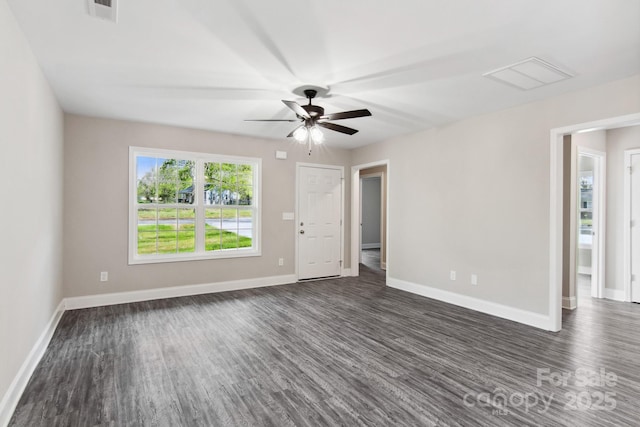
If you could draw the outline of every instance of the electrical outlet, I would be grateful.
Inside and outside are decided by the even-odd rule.
[[[278,262],[278,266],[283,266],[284,264],[284,260],[283,258],[279,258]]]
[[[101,282],[105,282],[108,281],[108,272],[105,271],[100,273],[100,280]]]
[[[471,285],[477,285],[478,283],[478,276],[476,274],[472,274],[471,277]]]
[[[452,270],[450,272],[450,280],[455,281],[456,279],[456,271]]]

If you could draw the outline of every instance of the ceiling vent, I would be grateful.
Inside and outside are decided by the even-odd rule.
[[[556,66],[535,57],[532,57],[525,60],[483,74],[483,76],[499,81],[522,90],[529,90],[564,80],[574,76]]]
[[[96,17],[100,19],[117,22],[117,0],[87,0],[88,11],[89,15]]]

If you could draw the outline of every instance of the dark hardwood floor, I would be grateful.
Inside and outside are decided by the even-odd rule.
[[[373,270],[382,270],[381,265],[381,249],[362,249],[361,252],[361,263],[367,267]]]
[[[640,305],[599,300],[591,301],[564,315],[564,329],[559,333],[551,333],[385,287],[384,274],[361,266],[361,277],[341,279],[71,311],[65,313],[49,347],[27,387],[12,420],[13,426],[233,426],[237,425],[268,426],[370,425],[381,426],[456,425],[464,426],[539,425],[613,426],[638,425],[640,418]],[[575,371],[580,368],[609,374],[607,386],[575,384]],[[537,384],[537,369],[548,369],[545,374],[574,373],[565,385]],[[573,395],[580,399],[571,410]],[[548,410],[540,399],[551,400]]]

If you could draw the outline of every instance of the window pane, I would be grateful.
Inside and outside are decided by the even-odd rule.
[[[222,180],[221,189],[221,204],[226,205],[234,205],[238,204],[237,172],[237,168],[236,164],[226,163],[222,163],[221,168],[222,172],[221,176]]]
[[[238,211],[238,229],[249,229],[253,228],[253,213],[251,210],[241,209],[239,210]]]
[[[222,181],[221,176],[221,167],[220,163],[204,162],[205,176],[205,183],[211,184],[215,186],[219,186],[220,182]]]
[[[195,219],[196,215],[194,209],[178,209],[178,227],[179,231],[191,231],[195,230]]]
[[[182,231],[178,232],[178,249],[180,253],[191,252],[195,252],[195,231],[194,230],[190,231]]]
[[[252,247],[253,235],[253,230],[251,229],[247,229],[243,230],[239,230],[238,247],[241,248]]]
[[[215,186],[210,183],[205,183],[204,194],[203,200],[205,205],[218,205],[221,203],[220,192],[220,188]]]
[[[208,225],[217,229],[221,229],[221,221],[222,215],[220,209],[210,208],[205,209],[205,223]]]
[[[137,203],[153,203],[157,198],[157,194],[156,181],[150,179],[144,178],[137,181]]]
[[[157,189],[158,196],[157,203],[166,204],[174,204],[178,202],[178,185],[176,181],[158,181],[158,191]]]
[[[178,219],[177,212],[178,210],[174,208],[162,208],[158,210],[158,220],[159,224],[164,225],[172,225],[174,230],[176,228],[177,220]]]
[[[178,209],[178,252],[195,252],[195,218],[196,214],[194,209]]]
[[[219,250],[221,246],[221,232],[219,228],[216,228],[206,223],[205,230],[205,250],[208,251]]]
[[[178,188],[179,188],[178,193],[178,203],[193,204],[195,200],[195,193],[194,186],[193,182],[188,181],[184,181],[179,183]]]
[[[253,173],[251,165],[238,165],[238,203],[241,205],[251,205],[253,197]]]
[[[150,226],[138,226],[138,232],[137,253],[141,255],[152,254],[157,253],[156,246],[157,234],[155,230],[151,232],[146,232],[144,228]]]
[[[174,227],[165,225],[160,225],[158,233],[158,241],[157,245],[159,254],[176,253],[177,251],[177,234]]]
[[[223,229],[221,238],[222,242],[222,249],[237,249],[238,247],[238,236],[235,232],[224,230]]]
[[[138,219],[138,225],[152,225],[154,230],[156,229],[157,217],[157,210],[154,208],[150,208],[148,209],[138,209],[137,217]]]
[[[222,209],[222,214],[221,229],[227,232],[231,232],[237,235],[238,225],[238,219],[237,215],[238,215],[237,209]],[[223,237],[225,234],[223,232]]]

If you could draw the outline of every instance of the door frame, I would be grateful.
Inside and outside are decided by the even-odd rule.
[[[344,166],[321,164],[300,162],[296,162],[295,197],[294,217],[295,219],[295,237],[294,272],[296,281],[299,281],[299,241],[298,234],[300,229],[299,222],[299,191],[300,167],[309,167],[325,169],[339,170],[341,179],[340,215],[340,274],[342,277],[351,275],[349,270],[344,267],[345,238],[344,227],[345,222],[344,218],[345,212],[345,185]],[[315,279],[306,279],[310,281]]]
[[[624,284],[624,300],[630,302],[632,297],[631,290],[631,247],[632,243],[631,238],[631,159],[632,155],[640,155],[640,149],[629,149],[624,151],[624,166],[626,170],[624,174],[624,191],[623,195],[624,201],[623,224],[623,245],[624,249],[623,256],[623,266],[624,272],[623,276]]]
[[[593,269],[593,250],[592,253],[592,273],[591,296],[595,298],[604,298],[605,269],[606,229],[606,152],[599,151],[584,147],[577,146],[577,156],[586,156],[594,158],[594,200],[597,195],[597,199],[593,202],[593,211],[597,212],[596,219],[596,225],[595,244],[597,256],[597,267],[595,273],[595,283],[593,279],[594,272]],[[578,221],[576,223],[576,239],[579,239]],[[579,179],[580,172],[579,168],[575,169]],[[579,218],[579,205],[576,203],[578,211],[577,213]],[[579,250],[579,242],[576,242],[576,246]],[[578,199],[577,192],[575,197]]]
[[[562,272],[563,264],[562,260],[563,226],[563,137],[579,131],[594,130],[604,130],[630,126],[640,124],[640,113],[626,115],[562,127],[550,129],[550,151],[549,210],[549,308],[547,329],[556,332],[562,330]]]
[[[387,192],[384,224],[386,225],[386,233],[384,233],[384,239],[386,246],[386,266],[385,274],[388,279],[389,272],[389,258],[391,245],[389,240],[390,230],[389,224],[390,212],[389,206],[390,202],[391,167],[388,159],[356,165],[351,167],[351,257],[351,276],[359,276],[359,264],[361,240],[360,219],[360,170],[380,166],[386,166],[386,173],[384,185]]]
[[[360,204],[359,202],[360,210],[360,218],[359,224],[362,225],[362,204],[363,200],[362,195],[363,193],[362,188],[363,180],[371,178],[380,178],[380,195],[381,199],[380,204],[380,246],[381,251],[386,242],[386,239],[384,235],[384,224],[383,220],[384,204],[384,186],[385,172],[378,172],[376,173],[366,174],[360,175],[360,191],[359,196]],[[359,262],[361,262],[362,240],[362,230],[360,230],[359,237],[360,235],[359,246]],[[381,260],[381,269],[382,267],[382,258]]]

